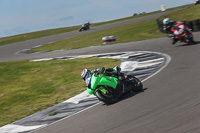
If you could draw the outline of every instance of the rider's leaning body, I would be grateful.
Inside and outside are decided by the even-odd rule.
[[[175,44],[178,40],[175,35],[179,36],[181,32],[181,30],[186,30],[190,31],[189,29],[184,26],[183,22],[179,21],[172,21],[168,18],[165,18],[163,21],[163,30],[166,32],[167,36],[171,38],[172,40],[172,44]]]
[[[82,27],[89,27],[91,25],[90,22],[87,22],[83,24]]]
[[[95,89],[91,88],[91,81],[92,75],[96,72],[100,72],[100,73],[105,71],[105,68],[103,67],[94,69],[91,71],[87,69],[84,69],[81,74],[81,76],[86,83],[87,87],[87,92],[90,94],[94,94],[94,90]],[[121,71],[121,68],[118,66],[117,66],[112,69],[114,73],[115,71],[116,73]]]

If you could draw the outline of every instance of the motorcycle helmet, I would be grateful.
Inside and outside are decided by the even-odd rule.
[[[91,76],[91,71],[87,69],[84,69],[81,74],[82,79],[85,81],[86,78],[90,76]]]
[[[165,25],[168,25],[169,24],[171,20],[169,18],[165,18],[163,21],[164,26]]]

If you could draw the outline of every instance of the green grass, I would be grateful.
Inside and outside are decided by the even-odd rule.
[[[109,67],[113,67],[120,64],[119,60],[106,59],[94,58],[87,58],[85,59],[78,59],[68,60],[35,62],[23,61],[16,61],[10,62],[0,63],[0,120],[0,126],[7,124],[20,119],[27,116],[52,106],[61,102],[69,98],[82,92],[87,88],[84,81],[80,78],[81,71],[86,68],[91,69],[104,66],[107,68]]]

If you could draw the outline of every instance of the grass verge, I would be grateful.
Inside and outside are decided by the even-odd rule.
[[[81,71],[86,68],[91,69],[104,66],[107,68],[109,67],[113,67],[122,63],[118,60],[107,59],[93,58],[88,58],[84,59],[80,59],[66,60],[54,61],[56,60],[39,62],[19,61],[0,63],[0,122],[0,126],[7,124],[20,119],[27,116],[52,106],[61,102],[86,90],[86,86],[84,82],[80,76]]]
[[[198,5],[193,5],[195,4],[187,6],[187,7],[189,7],[183,10],[178,11],[170,14],[164,15],[158,19],[163,20],[165,18],[170,18],[170,19],[178,21],[179,20],[184,21],[188,21],[193,20],[200,19],[200,6]]]

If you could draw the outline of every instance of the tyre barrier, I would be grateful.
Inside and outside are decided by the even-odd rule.
[[[185,21],[184,23],[187,27],[193,31],[193,26],[192,21]]]
[[[200,19],[196,19],[198,20],[186,21],[181,21],[185,24],[184,25],[190,29],[194,32],[200,31]],[[157,22],[158,27],[160,31],[160,32],[164,33],[163,28],[163,22],[158,19],[156,20]]]
[[[107,36],[102,38],[103,44],[114,43],[116,42],[116,37],[114,36]]]
[[[193,20],[192,22],[193,26],[193,31],[196,31],[194,32],[199,31],[200,31],[200,23],[198,18],[197,20]]]
[[[157,21],[156,19],[158,27],[160,31],[160,32],[164,33],[163,26],[163,22],[157,19]]]

